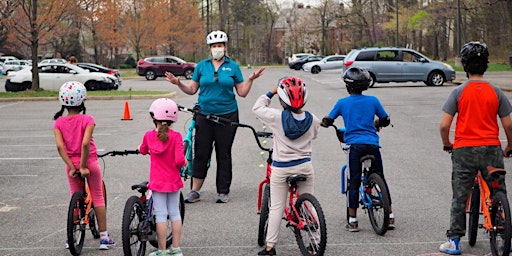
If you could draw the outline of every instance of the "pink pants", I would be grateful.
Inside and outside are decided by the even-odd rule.
[[[95,207],[105,206],[105,202],[102,190],[102,172],[97,157],[92,158],[90,157],[87,162],[87,167],[90,172],[90,176],[87,177],[87,182],[89,187],[93,202]],[[78,177],[73,178],[69,176],[69,168],[66,164],[66,174],[70,188],[70,197],[76,192],[82,192],[82,186],[80,186],[80,178]],[[80,165],[80,157],[74,157],[70,158],[74,165],[77,170],[79,169]]]

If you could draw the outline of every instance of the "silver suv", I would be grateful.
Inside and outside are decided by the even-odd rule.
[[[396,82],[423,82],[427,85],[441,86],[447,81],[454,81],[456,76],[455,70],[448,64],[432,60],[414,50],[406,48],[388,47],[373,47],[369,48],[354,49],[348,54],[344,61],[343,72],[351,66],[355,66],[364,68],[368,70],[372,79],[370,87],[374,86],[375,82],[381,83]]]

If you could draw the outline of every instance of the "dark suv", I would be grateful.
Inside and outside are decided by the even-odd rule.
[[[194,70],[197,64],[192,62],[187,62],[177,57],[173,56],[154,56],[152,57],[147,57],[139,60],[137,64],[136,71],[139,76],[144,76],[148,80],[154,80],[158,77],[164,77],[166,72],[170,72],[176,76],[183,76],[187,79],[191,79]]]
[[[456,74],[453,68],[448,64],[432,60],[412,49],[396,47],[370,47],[372,48],[353,49],[344,60],[343,72],[350,67],[355,66],[367,69],[370,74],[372,79],[370,87],[374,86],[375,82],[381,83],[396,82],[423,82],[427,85],[437,86],[441,86],[447,81],[451,81],[455,80]]]

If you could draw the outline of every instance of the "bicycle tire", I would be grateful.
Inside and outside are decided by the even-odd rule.
[[[123,212],[122,227],[122,239],[123,251],[125,256],[141,256],[145,255],[146,247],[146,242],[141,240],[140,224],[144,221],[145,209],[144,205],[138,196],[131,196],[126,202]]]
[[[480,214],[480,189],[478,185],[479,184],[474,184],[474,185],[472,189],[470,202],[468,214],[468,236],[469,244],[470,246],[474,246],[476,242],[479,222]]]
[[[172,234],[172,223],[168,215],[167,220],[167,227],[166,248],[168,248],[171,246],[172,242],[173,235]],[[180,210],[180,214],[182,223],[184,222],[185,212],[185,204],[183,195],[180,190],[180,200],[179,204]],[[158,248],[158,245],[157,236],[152,236],[156,239],[150,239],[148,240],[151,245],[156,248]],[[153,218],[154,227],[152,227],[152,231],[156,233],[156,221],[154,221],[155,216],[153,214],[152,218]]]
[[[493,256],[504,256],[509,255],[511,242],[511,223],[510,208],[507,197],[503,192],[499,191],[493,195],[492,207],[490,214],[491,222],[494,228],[494,229],[489,232],[490,236],[490,240],[491,250]]]
[[[389,223],[390,206],[389,201],[390,203],[389,195],[386,184],[384,180],[378,173],[373,173],[369,175],[367,182],[368,186],[371,188],[371,192],[370,197],[372,201],[372,205],[368,207],[368,213],[370,221],[375,232],[379,235],[383,236],[387,232]]]
[[[96,216],[95,212],[95,208],[93,203],[91,203],[92,205],[90,211],[88,212],[89,224],[89,228],[92,234],[94,239],[96,239],[100,238],[99,226],[98,225]],[[104,182],[102,180],[102,192],[104,196],[105,208],[107,207],[106,187]]]
[[[296,209],[299,211],[299,216],[305,224],[302,229],[297,226],[294,226],[295,237],[300,250],[304,256],[319,256],[324,255],[327,242],[327,232],[325,218],[324,214],[319,202],[312,194],[306,193],[300,195],[295,204]]]
[[[70,202],[68,210],[67,225],[67,237],[69,246],[69,250],[72,255],[79,255],[81,252],[84,244],[85,232],[85,224],[82,224],[82,220],[84,219],[85,215],[84,200],[82,192],[75,192],[72,196]]]
[[[268,228],[268,219],[269,215],[270,199],[270,186],[269,184],[265,184],[263,190],[260,213],[259,223],[258,236],[258,245],[260,246],[264,246],[266,241],[266,237]]]

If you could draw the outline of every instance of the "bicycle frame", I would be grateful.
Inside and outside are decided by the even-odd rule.
[[[191,120],[187,130],[186,136],[183,139],[184,144],[188,142],[188,147],[185,148],[185,157],[187,161],[187,166],[183,167],[181,171],[181,174],[185,181],[186,179],[192,175],[193,165],[193,144],[192,146],[193,141],[192,140],[193,132],[195,128],[195,118],[194,116]]]
[[[491,221],[489,208],[490,210],[492,206],[492,200],[493,202],[491,191],[486,181],[483,177],[481,171],[478,172],[475,178],[475,185],[478,185],[480,192],[480,214],[483,214],[484,218],[483,228],[486,230],[493,230],[494,228]],[[493,189],[497,188],[499,185],[497,181],[493,181],[491,185]],[[471,197],[468,197],[467,201],[466,206],[467,211],[469,211]]]

